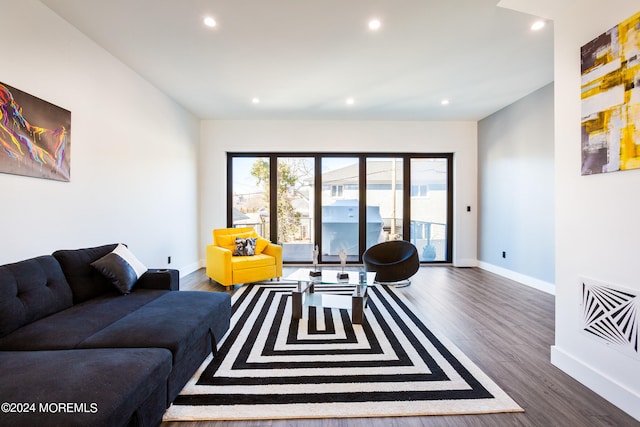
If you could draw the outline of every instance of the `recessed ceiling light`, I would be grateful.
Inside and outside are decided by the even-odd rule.
[[[381,21],[377,19],[373,19],[369,21],[368,26],[370,30],[374,31],[378,30],[381,26]]]
[[[260,99],[258,97],[254,97],[251,102],[254,104],[258,104],[260,103]]]
[[[204,24],[209,27],[215,27],[217,24],[214,18],[209,16],[204,18]]]
[[[350,97],[348,98],[347,98],[345,102],[346,102],[347,105],[353,105],[355,101],[354,98]]]
[[[545,21],[541,20],[534,22],[531,27],[531,30],[536,31],[541,30],[545,25]]]
[[[450,101],[448,99],[444,99],[441,101],[441,105],[449,105]]]

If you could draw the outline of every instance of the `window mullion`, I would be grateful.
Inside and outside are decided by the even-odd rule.
[[[359,158],[359,225],[358,223],[359,234],[358,262],[362,262],[362,257],[363,253],[366,248],[367,218],[366,177],[366,155],[360,155]]]
[[[270,202],[269,211],[269,217],[270,221],[269,225],[270,235],[270,240],[274,243],[279,243],[277,218],[278,196],[278,156],[271,154],[269,158],[270,183],[269,188],[270,193],[269,198]]]

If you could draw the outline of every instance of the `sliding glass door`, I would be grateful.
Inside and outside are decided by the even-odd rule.
[[[453,196],[451,192],[453,155],[449,154],[352,154],[270,153],[266,154],[229,153],[228,158],[229,177],[228,198],[231,207],[228,211],[228,224],[234,227],[253,226],[259,234],[283,246],[283,261],[308,263],[313,260],[313,248],[318,245],[321,263],[339,263],[342,250],[347,254],[347,262],[360,263],[365,250],[375,244],[390,240],[400,239],[411,241],[417,248],[422,262],[451,262],[452,242],[451,224]]]

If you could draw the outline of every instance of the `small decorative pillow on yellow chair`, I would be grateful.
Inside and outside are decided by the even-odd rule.
[[[235,240],[235,248],[232,256],[254,256],[255,254],[256,242],[256,238],[243,238],[237,237]]]

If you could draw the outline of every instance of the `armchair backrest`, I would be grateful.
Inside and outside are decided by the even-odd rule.
[[[259,236],[255,229],[252,227],[240,227],[238,228],[234,228],[214,229],[213,232],[214,246],[221,247],[232,251],[233,252],[236,247],[236,238],[256,238],[255,255],[261,254],[267,247],[271,245],[270,241]]]
[[[213,237],[214,245],[219,246],[226,246],[228,245],[227,241],[229,236],[233,236],[235,242],[235,237],[256,237],[258,236],[253,227],[240,227],[238,228],[230,228],[214,229],[212,233]]]

